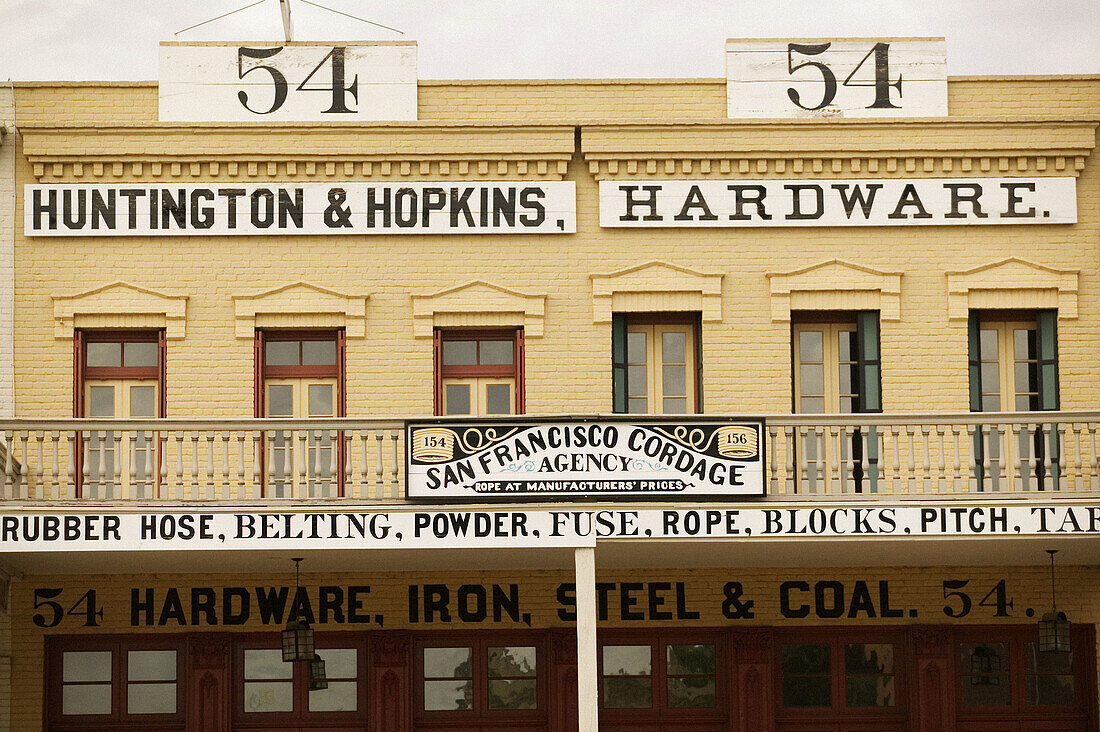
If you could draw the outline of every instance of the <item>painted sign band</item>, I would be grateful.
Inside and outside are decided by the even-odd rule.
[[[26,185],[24,232],[28,236],[168,236],[402,234],[574,233],[576,229],[575,182],[472,182],[452,181],[391,184],[356,182],[318,183],[277,182],[260,185],[239,185],[225,182],[173,185],[155,183],[44,185]]]
[[[783,180],[602,180],[599,185],[601,227],[826,227],[1006,224],[1068,224],[1077,222],[1076,181],[1073,177],[1037,177],[1033,178],[999,178]]]
[[[407,422],[407,499],[540,501],[586,497],[631,499],[656,498],[670,501],[764,495],[764,426],[759,419],[736,423],[724,420],[662,421],[655,420],[590,422]]]
[[[614,508],[570,507],[524,510],[471,509],[382,511],[366,508],[350,508],[344,511],[286,511],[126,512],[76,511],[51,513],[10,511],[0,514],[0,553],[95,551],[413,549],[592,547],[598,541],[686,541],[805,540],[1033,537],[1100,537],[1100,504],[1075,502],[1054,504],[922,504],[893,506],[714,504],[709,508]]]

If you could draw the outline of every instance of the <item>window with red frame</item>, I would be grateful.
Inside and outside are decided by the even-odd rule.
[[[255,416],[298,419],[344,417],[346,413],[345,400],[345,335],[343,330],[284,331],[257,330],[255,338]],[[265,495],[272,497],[336,497],[342,494],[342,462],[338,433],[325,430],[309,430],[304,437],[292,430],[268,432],[265,438]]]
[[[174,728],[182,724],[184,713],[185,644],[181,639],[144,637],[79,636],[47,638],[47,717],[52,728],[100,730],[117,725],[140,725],[142,729]]]
[[[74,333],[74,416],[98,419],[140,419],[164,417],[166,407],[164,395],[166,342],[163,330],[102,331],[79,330]],[[156,440],[150,433],[127,431],[117,434],[112,431],[91,431],[82,436],[83,448],[79,456],[80,496],[94,499],[155,498],[158,460]]]
[[[486,416],[524,413],[524,338],[522,329],[484,330],[436,329],[434,333],[435,389],[435,413],[439,415]]]

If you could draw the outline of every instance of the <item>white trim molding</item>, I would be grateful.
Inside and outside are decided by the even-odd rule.
[[[257,327],[316,327],[335,328],[344,327],[347,338],[364,338],[366,333],[365,323],[368,294],[341,292],[302,281],[298,281],[271,289],[250,293],[241,293],[232,295],[235,313],[235,334],[237,338],[253,338]]]
[[[435,327],[493,327],[508,326],[523,327],[525,337],[541,337],[543,333],[546,295],[518,291],[481,280],[475,280],[432,293],[414,294],[412,298],[415,337],[431,337]]]
[[[1057,309],[1058,319],[1076,319],[1078,315],[1078,286],[1079,270],[1059,270],[1019,258],[1012,257],[968,270],[946,272],[948,297],[949,318],[953,320],[966,320],[971,309]]]
[[[879,310],[881,321],[900,321],[901,272],[883,271],[837,259],[833,259],[788,272],[769,272],[764,275],[769,281],[771,301],[771,318],[773,322],[790,322],[792,310]]]
[[[181,339],[185,337],[186,327],[186,307],[189,296],[158,291],[122,281],[116,281],[99,287],[77,293],[53,296],[54,337],[58,339],[72,338],[74,329],[82,327],[164,327],[167,339]]]
[[[722,282],[724,275],[720,273],[705,273],[662,261],[655,260],[608,273],[591,274],[594,323],[610,323],[614,312],[700,312],[703,322],[720,322],[722,318]]]

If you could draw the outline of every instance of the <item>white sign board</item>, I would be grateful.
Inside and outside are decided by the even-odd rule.
[[[25,236],[171,236],[395,234],[422,234],[573,233],[576,229],[576,198],[574,181],[490,182],[449,181],[389,184],[360,182],[239,184],[227,182],[166,185],[161,183],[25,185]]]
[[[728,118],[795,118],[942,117],[948,115],[946,45],[943,38],[843,39],[729,39],[726,44]]]
[[[159,72],[159,120],[164,122],[221,121],[285,122],[290,121],[408,121],[417,119],[417,50],[415,42],[344,43],[339,45],[309,43],[265,44],[184,43],[166,42],[160,45]]]
[[[407,499],[499,501],[539,501],[582,498],[656,498],[667,501],[729,498],[733,496],[763,496],[764,488],[765,431],[762,421],[692,420],[679,422],[666,420],[517,422],[448,422],[435,420],[406,423]]]
[[[352,506],[315,511],[277,510],[130,512],[114,511],[22,512],[10,510],[0,513],[0,552],[28,552],[210,550],[289,550],[592,547],[599,540],[668,540],[835,539],[965,537],[1100,537],[1100,506],[1094,502],[975,504],[953,502],[882,506],[872,505],[747,504],[684,508],[625,508],[581,506],[531,510],[459,509],[411,511],[366,509]]]
[[[1075,177],[1037,177],[1031,178],[871,179],[821,180],[604,180],[599,185],[601,227],[824,227],[940,225],[1072,224],[1077,222]]]

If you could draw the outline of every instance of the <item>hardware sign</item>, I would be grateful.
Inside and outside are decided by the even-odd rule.
[[[762,420],[683,420],[608,420],[593,421],[501,422],[477,421],[449,422],[439,420],[406,422],[407,499],[496,501],[540,501],[581,498],[658,498],[666,501],[710,499],[764,495],[764,426]]]

